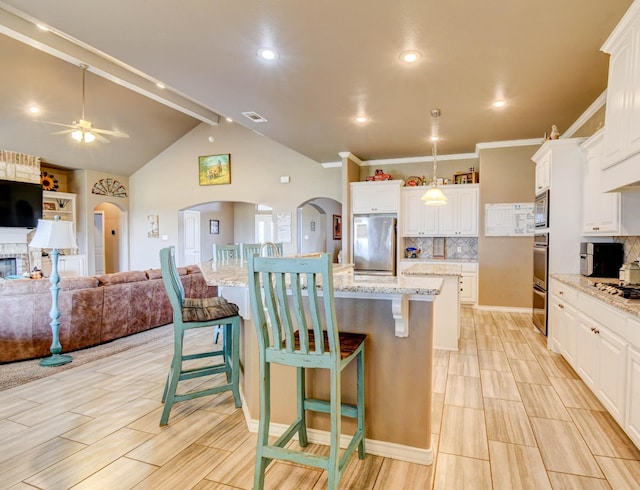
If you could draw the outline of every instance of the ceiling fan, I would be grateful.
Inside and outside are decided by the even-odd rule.
[[[128,134],[118,131],[95,128],[90,121],[85,119],[85,76],[88,65],[82,64],[78,66],[82,69],[82,118],[78,121],[73,121],[72,124],[67,124],[55,122],[43,121],[38,121],[41,122],[66,127],[67,129],[52,133],[53,135],[68,134],[70,133],[73,139],[80,143],[90,143],[96,140],[105,143],[111,143],[104,135],[125,138],[129,138]]]

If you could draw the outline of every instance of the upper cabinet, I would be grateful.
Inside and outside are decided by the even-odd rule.
[[[351,198],[352,214],[391,213],[397,213],[400,206],[400,188],[403,183],[403,180],[390,180],[392,181],[368,182],[356,182],[350,184],[351,190]]]
[[[403,236],[410,237],[437,236],[438,228],[438,216],[437,214],[439,206],[426,206],[421,198],[429,187],[404,187],[401,192],[402,199],[401,232]]]
[[[603,177],[603,190],[610,191],[629,185],[636,184],[640,181],[640,2],[634,2],[601,49],[611,55],[610,60],[605,120],[606,124],[604,139],[604,156],[602,160]]]
[[[583,175],[583,235],[620,235],[620,193],[616,192],[604,193],[601,189],[601,168],[603,157],[603,142],[604,132],[601,130],[582,144],[582,148],[585,150],[586,158]]]
[[[424,187],[407,187],[402,190],[402,224],[401,228],[403,236],[411,237],[430,236],[464,236],[473,237],[478,235],[478,213],[479,185],[473,184],[453,185],[439,187],[447,199],[447,204],[443,206],[426,206],[421,198],[428,188]]]
[[[537,195],[549,189],[550,185],[551,175],[551,155],[549,152],[548,154],[542,155],[539,161],[536,162],[535,171],[535,194]]]
[[[640,207],[640,189],[626,190],[622,192],[602,192],[602,172],[603,150],[605,129],[599,131],[581,145],[585,153],[585,165],[583,171],[583,201],[582,210],[584,235],[633,236],[640,234],[640,222],[637,218],[637,211]]]

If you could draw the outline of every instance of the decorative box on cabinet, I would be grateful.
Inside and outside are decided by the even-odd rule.
[[[610,54],[606,109],[605,117],[606,123],[604,142],[603,175],[603,190],[608,191],[616,190],[628,185],[637,184],[640,180],[640,88],[640,26],[640,2],[632,2],[628,11],[602,47],[602,51]]]
[[[356,182],[350,184],[352,212],[354,214],[389,213],[397,213],[400,205],[400,188],[404,182],[400,180],[394,180],[390,181],[370,182]]]

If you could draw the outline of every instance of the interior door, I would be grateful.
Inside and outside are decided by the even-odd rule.
[[[184,258],[183,265],[200,264],[200,212],[196,211],[183,211],[184,235]]]
[[[105,248],[104,225],[105,218],[104,211],[94,211],[94,252],[95,274],[98,275],[105,273]]]

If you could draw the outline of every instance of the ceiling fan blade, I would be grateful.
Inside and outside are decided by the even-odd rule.
[[[110,143],[110,141],[106,138],[100,134],[96,133],[94,129],[90,132],[95,136],[97,141],[104,143]]]
[[[71,128],[74,129],[78,126],[76,125],[66,124],[62,123],[47,121],[40,120],[36,120],[36,122],[55,125]]]
[[[76,130],[73,128],[71,128],[69,129],[58,131],[51,133],[53,135],[69,134],[70,133]]]
[[[116,137],[129,138],[129,134],[119,131],[108,130],[96,128],[91,128],[91,132],[97,133],[104,134]]]

